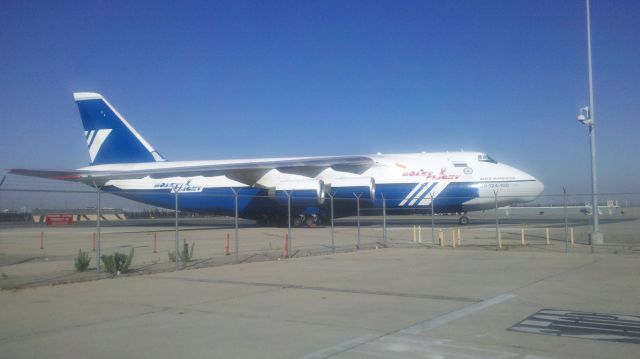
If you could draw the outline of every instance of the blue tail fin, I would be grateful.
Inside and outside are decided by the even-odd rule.
[[[98,93],[74,93],[74,98],[78,106],[84,129],[92,165],[123,163],[134,163],[166,161],[126,120]]]

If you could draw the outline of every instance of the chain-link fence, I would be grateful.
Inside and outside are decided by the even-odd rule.
[[[319,212],[311,213],[305,207],[296,204],[280,206],[279,220],[266,225],[262,222],[238,217],[180,211],[180,194],[178,194],[178,210],[139,207],[129,210],[117,206],[123,202],[117,197],[90,189],[23,188],[4,186],[0,190],[0,284],[4,288],[91,279],[127,273],[144,273],[255,261],[274,260],[340,252],[390,247],[496,250],[526,250],[564,252],[595,250],[589,243],[594,207],[590,204],[590,194],[545,195],[526,205],[494,207],[464,214],[469,223],[461,226],[462,213],[440,213],[439,203],[450,203],[453,198],[434,197],[432,205],[406,208],[388,204],[398,203],[398,199],[378,195],[374,201],[357,198],[326,198]],[[600,193],[602,201],[597,207],[605,243],[595,249],[615,252],[636,253],[640,250],[640,193]],[[234,202],[234,197],[198,193],[207,203]],[[89,262],[85,271],[77,271],[76,264],[83,259]],[[306,217],[317,216],[318,221],[306,221],[299,216],[307,211]],[[236,192],[238,202],[244,203],[247,198]],[[272,200],[268,195],[262,200]]]

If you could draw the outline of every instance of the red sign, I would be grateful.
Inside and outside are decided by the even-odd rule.
[[[47,225],[68,225],[73,224],[73,215],[67,214],[48,214],[50,215],[46,215],[45,221]]]

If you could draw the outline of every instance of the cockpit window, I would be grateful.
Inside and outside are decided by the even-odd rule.
[[[488,162],[492,163],[497,164],[497,161],[496,161],[490,157],[486,155],[478,155],[478,161],[481,162]]]

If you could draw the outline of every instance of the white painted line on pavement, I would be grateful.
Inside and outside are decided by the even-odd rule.
[[[472,304],[455,311],[447,313],[433,319],[422,322],[407,328],[400,331],[402,333],[417,335],[437,327],[478,311],[513,298],[516,294],[506,293],[486,300],[481,302]]]

